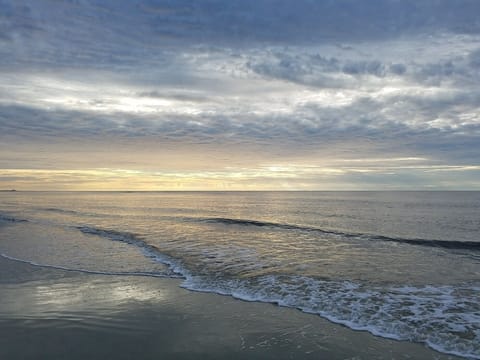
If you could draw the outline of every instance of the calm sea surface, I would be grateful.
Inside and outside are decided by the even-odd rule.
[[[86,193],[0,192],[0,252],[2,256],[36,265],[98,273],[182,278],[184,288],[230,295],[245,300],[271,302],[319,315],[357,330],[365,330],[379,336],[424,343],[438,351],[480,359],[480,192],[198,192],[192,193],[150,192],[146,193],[96,192]]]

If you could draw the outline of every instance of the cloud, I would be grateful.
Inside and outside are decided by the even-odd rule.
[[[472,51],[469,55],[469,60],[470,66],[472,66],[474,68],[480,68],[480,49],[479,49]]]
[[[428,43],[429,39],[422,37],[414,37],[408,40],[375,43],[375,47],[366,44],[361,48],[334,48],[330,46],[284,48],[271,48],[267,51],[252,53],[246,63],[248,69],[259,75],[273,79],[279,79],[305,85],[318,87],[347,88],[373,85],[377,87],[390,83],[402,81],[429,86],[442,86],[442,82],[448,85],[465,86],[472,86],[480,79],[476,63],[477,59],[476,38],[466,37],[459,38],[455,35],[444,35],[443,43],[438,42]],[[423,47],[423,53],[418,53],[418,47]],[[368,75],[379,79],[367,79]],[[465,52],[471,52],[466,57]],[[384,83],[378,82],[384,78]],[[398,55],[399,49],[403,50]]]
[[[293,188],[303,182],[311,189],[323,180],[331,184],[340,183],[341,175],[347,184],[399,184],[403,181],[425,185],[434,180],[432,165],[447,173],[478,165],[480,126],[479,48],[480,30],[476,15],[480,9],[478,1],[413,1],[377,0],[362,2],[352,0],[300,1],[294,2],[281,0],[209,1],[106,1],[0,0],[0,151],[0,168],[45,169],[91,169],[96,162],[103,168],[145,171],[163,170],[163,174],[215,174],[216,167],[230,185],[233,180],[221,169],[235,168],[234,174],[251,174],[238,181],[245,185],[271,181],[275,186]],[[408,166],[381,172],[374,161],[363,166],[345,165],[344,159],[376,159],[423,158],[423,168]],[[464,173],[464,183],[474,183],[475,169]],[[278,172],[283,180],[269,174],[274,168],[295,169]]]
[[[404,64],[398,63],[394,63],[389,65],[389,71],[397,75],[403,75],[407,70],[407,66]]]
[[[480,12],[480,6],[477,0],[462,0],[454,2],[447,0],[400,1],[390,0],[372,0],[365,2],[350,0],[335,0],[317,1],[299,0],[294,3],[286,0],[237,0],[233,1],[213,0],[202,3],[193,0],[171,1],[166,0],[148,1],[83,1],[79,2],[46,0],[40,2],[33,0],[1,0],[0,34],[9,41],[0,46],[4,64],[27,63],[43,66],[50,64],[60,64],[64,66],[89,66],[106,69],[110,66],[130,66],[146,61],[160,62],[166,51],[203,44],[232,48],[271,45],[288,46],[294,44],[303,46],[390,40],[419,34],[448,33],[475,35],[479,33],[480,27],[476,14]]]
[[[151,91],[145,91],[137,93],[138,97],[156,98],[165,99],[169,99],[181,101],[192,102],[202,102],[211,101],[211,98],[203,94],[190,91],[184,91],[170,92],[153,90]]]

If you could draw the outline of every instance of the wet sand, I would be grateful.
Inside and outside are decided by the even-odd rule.
[[[96,275],[37,267],[0,257],[0,359],[204,359],[451,359],[459,358],[440,354],[420,344],[383,339],[364,332],[354,331],[316,316],[269,304],[239,301],[230,297],[189,291],[179,287],[180,280],[145,277]]]

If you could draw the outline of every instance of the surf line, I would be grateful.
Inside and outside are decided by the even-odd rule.
[[[157,273],[151,272],[110,272],[93,270],[83,269],[77,269],[47,264],[40,264],[33,261],[17,258],[0,252],[0,256],[4,258],[9,260],[27,264],[37,267],[53,269],[71,272],[76,272],[90,274],[98,275],[117,276],[143,276],[165,278],[177,278],[174,276]]]

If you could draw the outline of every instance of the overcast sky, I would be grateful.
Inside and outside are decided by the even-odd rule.
[[[480,1],[476,0],[207,0],[110,0],[0,0],[0,189],[67,190],[339,190],[480,189]]]

